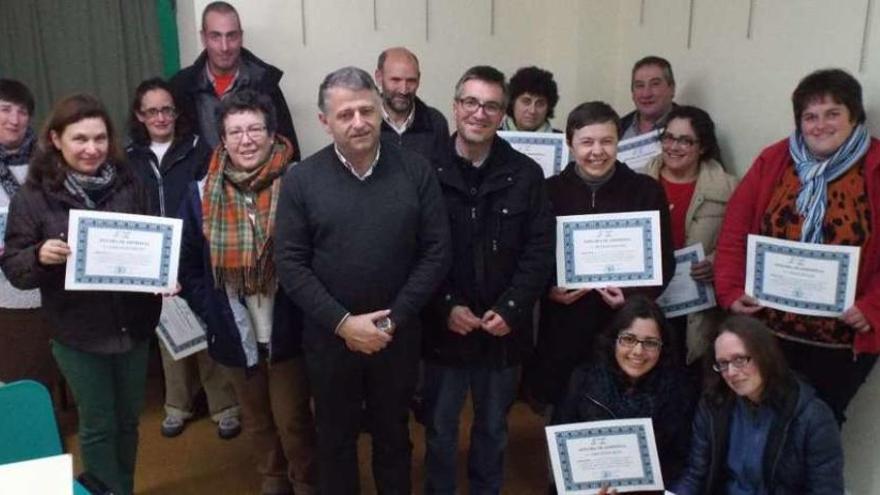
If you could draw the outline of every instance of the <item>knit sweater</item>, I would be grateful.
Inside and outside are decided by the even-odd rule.
[[[338,339],[333,332],[346,313],[359,314],[389,308],[398,333],[419,330],[417,315],[444,277],[450,265],[449,227],[438,183],[427,161],[421,156],[388,143],[381,146],[380,157],[371,175],[361,182],[340,161],[331,144],[289,170],[284,177],[277,210],[275,258],[279,281],[304,314],[303,344],[306,351],[323,347]]]

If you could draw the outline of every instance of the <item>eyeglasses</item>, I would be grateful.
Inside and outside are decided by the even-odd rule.
[[[650,352],[655,352],[659,351],[663,344],[661,340],[653,338],[641,339],[638,338],[634,335],[629,333],[624,333],[617,336],[617,344],[626,348],[635,348],[636,345],[641,344],[643,349]]]
[[[166,106],[159,108],[150,108],[142,110],[138,113],[148,118],[153,119],[159,116],[160,114],[171,119],[177,115],[177,109],[171,106]]]
[[[476,113],[481,107],[486,115],[492,117],[498,116],[504,111],[504,107],[501,103],[493,101],[481,102],[476,98],[470,97],[465,98],[457,98],[456,100],[462,107],[466,111],[470,113]]]
[[[685,148],[691,148],[695,146],[699,141],[688,136],[676,136],[668,132],[664,132],[661,137],[661,143],[672,146],[675,142]]]
[[[246,134],[251,140],[258,141],[266,138],[268,134],[266,125],[255,125],[244,129],[240,128],[233,129],[226,131],[225,135],[228,142],[233,143],[240,143]]]
[[[728,371],[731,366],[737,370],[743,370],[752,360],[751,356],[737,356],[728,361],[723,360],[714,362],[711,369],[719,373],[724,373]]]

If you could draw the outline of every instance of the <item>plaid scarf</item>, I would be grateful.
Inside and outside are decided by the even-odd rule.
[[[213,153],[205,180],[202,199],[203,232],[208,242],[215,283],[218,288],[232,287],[242,295],[273,294],[276,286],[276,277],[273,259],[273,242],[275,211],[281,183],[279,179],[286,170],[293,155],[293,145],[285,138],[277,134],[267,159],[252,171],[237,170],[230,162],[228,153],[221,146]]]
[[[2,187],[8,197],[12,198],[21,186],[9,168],[9,165],[28,164],[35,140],[35,133],[30,127],[26,131],[23,141],[16,151],[9,151],[0,144],[0,187]]]
[[[864,124],[859,124],[833,155],[823,160],[816,158],[808,149],[801,131],[796,131],[789,137],[789,148],[801,186],[796,201],[797,210],[804,217],[801,235],[801,242],[823,244],[823,224],[827,203],[827,184],[842,175],[860,160],[866,153],[870,144],[870,137]]]
[[[115,167],[109,162],[105,162],[98,169],[95,175],[91,175],[83,174],[72,169],[68,168],[64,182],[64,186],[69,193],[76,198],[82,201],[86,208],[91,209],[96,209],[96,203],[88,193],[92,193],[97,196],[106,191],[112,186],[116,173]]]

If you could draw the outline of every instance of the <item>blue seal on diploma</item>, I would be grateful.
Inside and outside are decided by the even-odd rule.
[[[83,254],[78,257],[74,272],[74,280],[79,283],[128,285],[137,286],[153,286],[159,288],[167,286],[171,267],[173,229],[170,225],[130,220],[109,219],[101,218],[81,218],[77,225],[77,251]],[[161,263],[158,277],[154,278],[137,277],[126,275],[126,270],[120,266],[113,275],[89,275],[86,271],[88,252],[86,248],[89,237],[89,233],[91,228],[102,228],[118,230],[116,234],[121,240],[125,240],[131,231],[158,233],[162,235],[161,250]]]

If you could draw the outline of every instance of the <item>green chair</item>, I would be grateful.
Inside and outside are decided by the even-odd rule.
[[[51,399],[47,390],[42,384],[31,380],[24,380],[0,385],[0,464],[12,463],[56,455],[63,453]],[[78,482],[74,480],[74,495],[87,495],[91,493]]]

